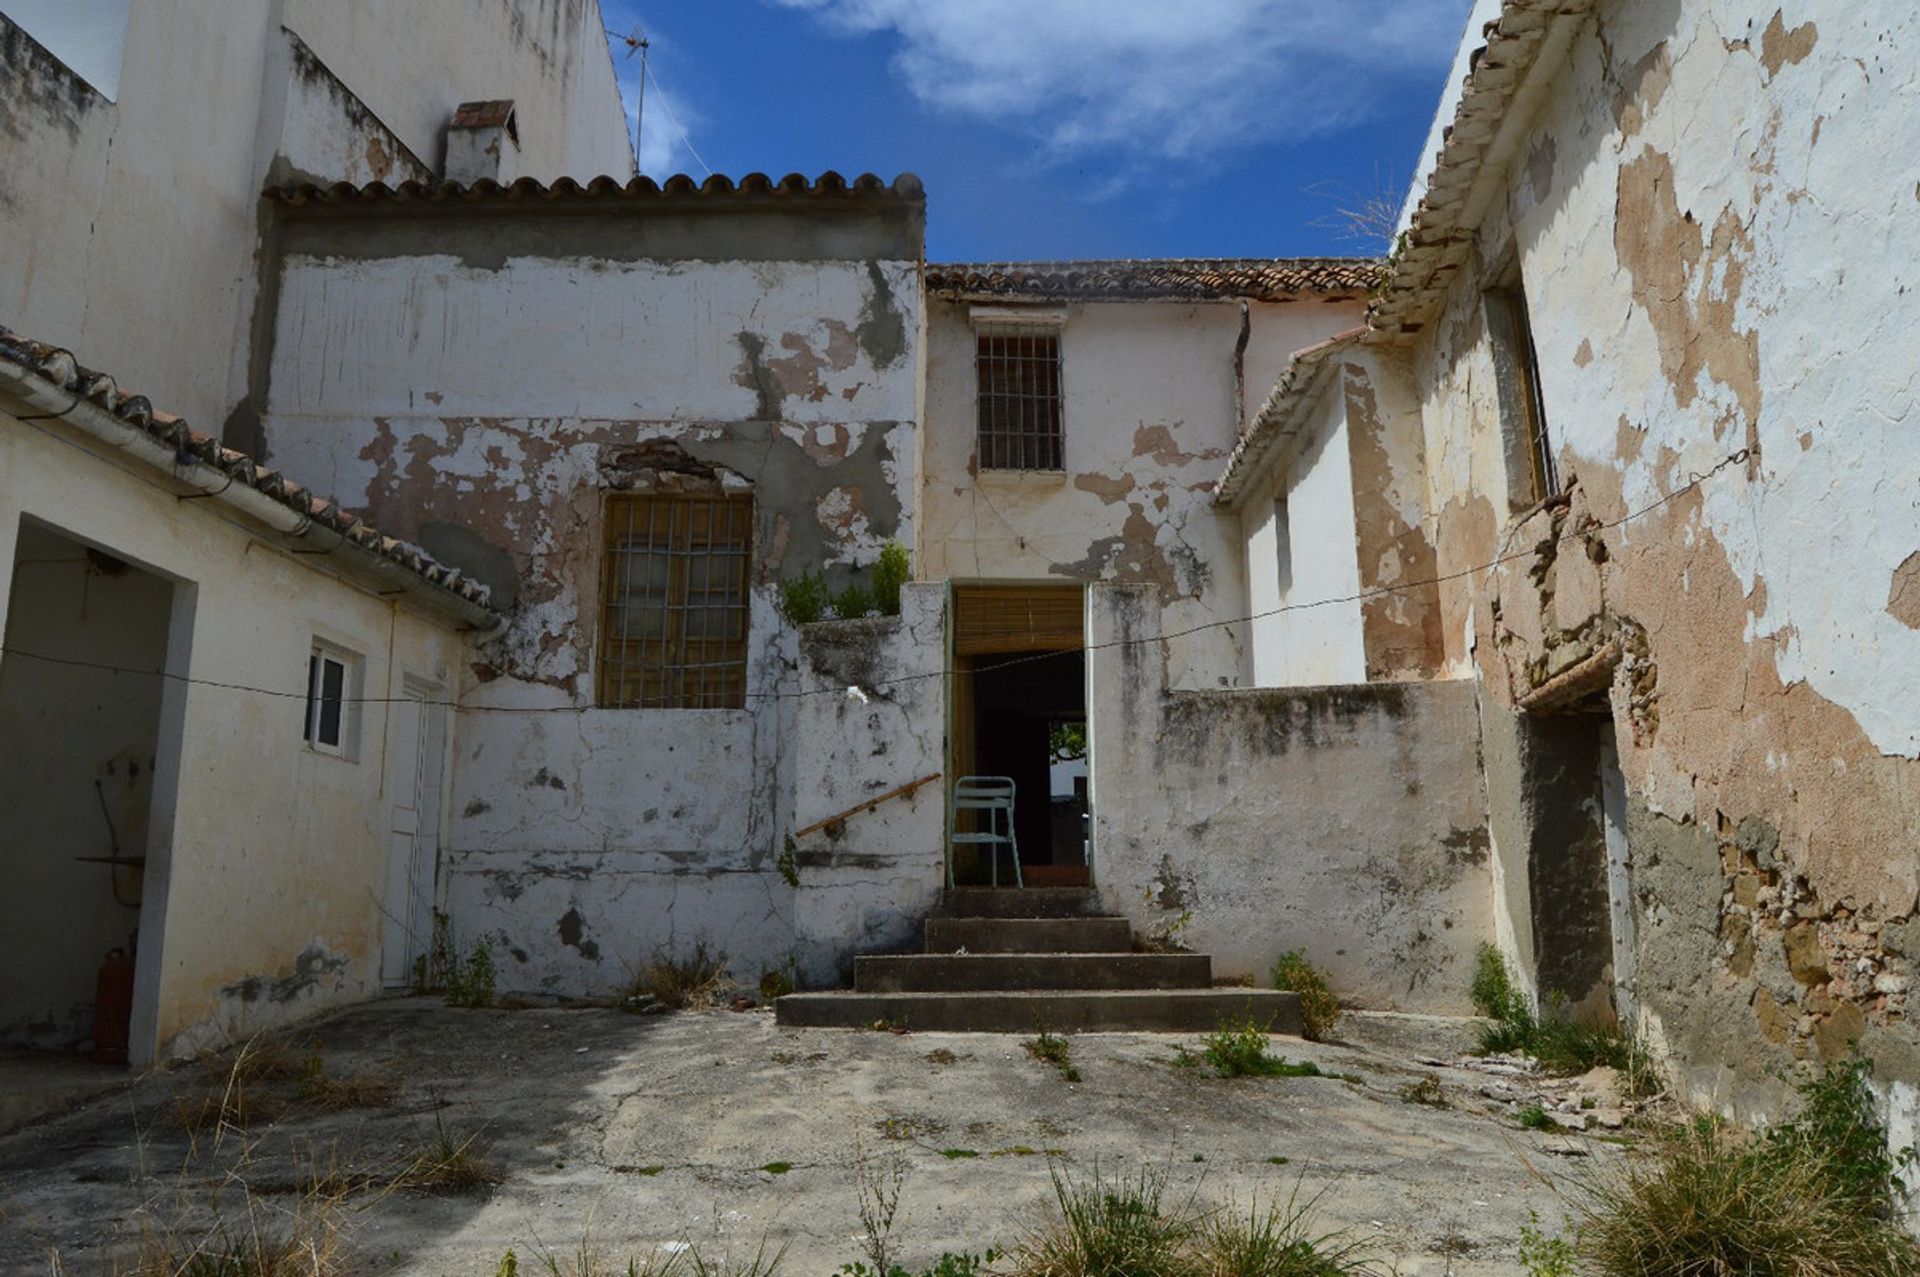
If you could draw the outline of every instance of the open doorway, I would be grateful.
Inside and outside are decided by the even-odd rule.
[[[7,935],[9,960],[0,964],[0,1046],[91,1053],[104,1063],[127,1060],[143,900],[156,889],[147,872],[149,847],[157,846],[155,772],[159,757],[169,635],[176,585],[111,553],[23,520],[13,561],[0,674],[0,753],[10,761],[0,774],[0,934]]]
[[[1087,840],[1090,820],[1086,739],[1086,666],[1084,648],[1084,593],[1079,585],[956,585],[953,635],[955,676],[950,750],[953,775],[1007,776],[1015,785],[1014,827],[1024,883],[1029,886],[1086,885],[1090,880]],[[983,852],[956,860],[956,882],[987,881],[990,876]],[[1000,881],[1010,878],[1003,863]]]
[[[1527,814],[1528,872],[1536,985],[1542,1006],[1583,1022],[1603,1022],[1632,1015],[1629,1000],[1634,952],[1629,850],[1625,826],[1626,791],[1618,760],[1614,724],[1601,693],[1583,704],[1565,705],[1556,712],[1522,716],[1522,776]]]

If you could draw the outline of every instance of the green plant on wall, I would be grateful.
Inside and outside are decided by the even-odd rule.
[[[1086,725],[1083,721],[1055,721],[1049,725],[1049,740],[1050,762],[1057,763],[1086,758],[1087,754]]]
[[[811,623],[824,618],[830,599],[829,592],[823,575],[816,573],[804,573],[799,576],[780,582],[781,598],[780,611],[789,623],[797,626]]]
[[[908,551],[899,542],[889,540],[884,546],[871,572],[873,599],[881,613],[887,616],[899,616],[901,589],[910,577],[910,560]]]
[[[831,617],[844,620],[861,619],[877,612],[884,617],[899,615],[901,590],[910,577],[910,555],[903,545],[889,540],[868,572],[867,585],[853,579],[839,592],[830,591],[823,572],[804,573],[780,582],[780,613],[792,626],[807,625]]]
[[[866,618],[874,609],[874,600],[871,592],[858,584],[852,584],[833,597],[833,609],[838,619],[851,620]]]

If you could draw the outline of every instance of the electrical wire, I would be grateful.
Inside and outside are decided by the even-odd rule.
[[[657,94],[657,99],[679,132],[683,144],[708,177],[714,176],[714,170],[708,166],[694,146],[690,134],[672,107],[670,99],[656,72],[643,63],[642,74],[653,81]]]
[[[1205,622],[1177,630],[1136,638],[1115,639],[1086,645],[1081,651],[1096,651],[1166,642],[1209,631],[1289,613],[1355,603],[1466,579],[1512,561],[1535,557],[1540,546],[1500,555],[1484,563],[1430,577],[1306,602],[1285,604],[1248,615]],[[283,699],[306,700],[308,690],[289,691],[194,677],[163,670],[144,670],[39,653],[0,644],[0,654],[58,666],[150,677],[217,690],[235,691]],[[1610,521],[1599,521],[1545,543],[1557,547],[1598,531],[1609,531],[1656,512],[1731,467],[1745,462],[1754,454],[1744,447],[1728,455],[1704,472],[1690,472],[1687,482],[1653,502]],[[601,707],[577,705],[526,707],[471,705],[453,701],[404,696],[400,697],[341,697],[342,704],[395,704],[408,702],[452,708],[462,713],[529,715],[556,713],[584,714]],[[861,688],[863,692],[962,674],[977,675],[1059,657],[1058,651],[1025,654],[967,669],[943,668],[898,675]],[[838,684],[822,688],[744,693],[748,701],[796,700],[823,695],[845,695],[848,689]]]

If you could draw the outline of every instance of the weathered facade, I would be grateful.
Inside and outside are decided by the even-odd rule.
[[[447,863],[456,930],[497,940],[512,987],[572,993],[611,993],[656,953],[711,941],[749,978],[795,956],[793,891],[775,867],[795,812],[797,634],[779,613],[781,582],[819,571],[840,585],[889,539],[913,541],[919,438],[921,195],[917,182],[828,178],[772,182],[484,189],[425,198],[295,187],[279,195],[283,257],[265,439],[274,456],[330,480],[343,502],[491,583],[512,609],[506,632],[480,649],[470,667]],[[632,533],[613,512],[621,498],[739,501],[744,573],[742,681],[720,695],[628,703],[607,681],[617,582],[608,565]]]
[[[1751,1118],[1774,1112],[1784,1095],[1779,1066],[1861,1051],[1875,1060],[1896,1146],[1914,1134],[1920,1045],[1907,1017],[1919,863],[1909,842],[1920,772],[1920,708],[1902,662],[1916,651],[1910,582],[1920,523],[1905,496],[1917,456],[1899,435],[1912,396],[1911,179],[1881,161],[1881,140],[1905,132],[1915,18],[1899,5],[1830,10],[1686,0],[1652,4],[1488,2],[1478,7],[1431,142],[1432,173],[1411,197],[1389,279],[1350,346],[1300,361],[1292,372],[1300,452],[1273,463],[1280,484],[1310,491],[1322,421],[1353,422],[1355,384],[1419,428],[1389,452],[1388,503],[1350,513],[1356,544],[1393,544],[1408,580],[1352,578],[1330,584],[1340,594],[1419,598],[1427,638],[1417,666],[1381,667],[1352,604],[1345,604],[1345,668],[1378,680],[1418,672],[1473,679],[1478,691],[1497,934],[1531,985],[1572,1014],[1619,1015],[1649,1039],[1691,1100]],[[1260,463],[1236,457],[1243,518],[1259,522]]]
[[[436,176],[450,119],[472,80],[520,104],[510,158],[522,173],[633,172],[625,121],[594,0],[411,5],[405,26],[372,4],[131,1],[119,46],[96,50],[104,28],[66,20],[60,6],[0,6],[0,334],[0,597],[7,598],[0,672],[0,735],[9,764],[0,835],[6,926],[19,948],[0,983],[0,1043],[68,1048],[97,1028],[96,977],[110,948],[130,955],[111,978],[133,982],[126,1051],[138,1065],[410,983],[432,933],[458,695],[469,661],[465,635],[498,625],[486,588],[266,466],[258,429],[280,257],[264,183],[309,180],[401,183]]]

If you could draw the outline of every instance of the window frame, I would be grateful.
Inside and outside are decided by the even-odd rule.
[[[1050,475],[1063,475],[1067,469],[1065,383],[1065,311],[975,307],[970,316],[973,353],[976,464],[980,473]],[[1050,393],[1027,393],[1016,385],[1021,363],[1050,366]],[[988,354],[987,343],[1024,340],[1051,342],[1051,359],[1025,354]],[[1030,405],[1049,404],[1051,422],[1039,421],[1035,429],[1022,420],[1008,428],[1004,416],[993,416],[995,404],[1013,406],[1012,416],[1024,417]],[[989,386],[990,369],[996,362],[1009,369],[999,389]],[[1036,449],[1038,464],[1027,464],[1028,449]],[[1010,464],[1008,449],[1018,454]]]
[[[599,624],[595,648],[595,705],[603,709],[737,710],[745,708],[747,668],[750,652],[754,501],[750,492],[657,492],[622,490],[606,493],[602,505]],[[645,560],[659,560],[658,603],[643,606],[641,632],[635,633],[632,575],[636,548]],[[724,557],[734,559],[732,581],[715,581],[713,564]],[[724,531],[716,538],[715,518],[726,510]],[[633,540],[644,522],[646,542],[636,547]],[[700,634],[692,634],[692,619],[700,616]],[[716,612],[720,614],[721,633],[712,632]],[[696,527],[704,513],[704,532]]]
[[[1539,358],[1532,331],[1528,302],[1517,265],[1511,265],[1498,275],[1499,282],[1483,292],[1483,309],[1494,368],[1508,481],[1510,510],[1524,510],[1558,493],[1559,481],[1541,383]]]
[[[310,644],[306,691],[303,709],[303,743],[312,753],[357,762],[365,661],[360,655],[338,644],[316,637]],[[322,725],[329,701],[335,703],[335,740],[324,740]],[[331,665],[340,669],[338,690],[331,697],[324,691],[327,668]]]

